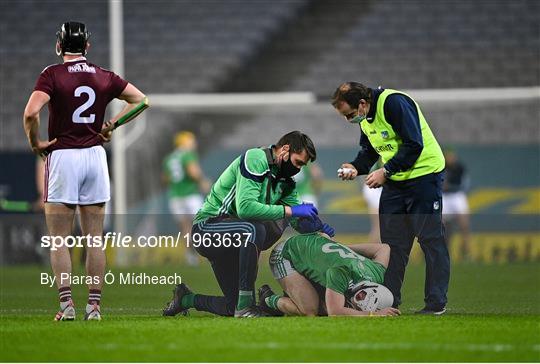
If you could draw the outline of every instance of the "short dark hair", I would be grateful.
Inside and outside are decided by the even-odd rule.
[[[332,97],[331,103],[335,107],[337,107],[337,104],[342,101],[347,103],[352,108],[357,108],[362,98],[368,103],[372,103],[372,89],[367,87],[361,83],[349,81],[342,84],[336,89]]]
[[[286,134],[280,138],[275,147],[280,147],[286,145],[290,145],[290,152],[296,153],[300,153],[305,150],[307,153],[310,161],[313,162],[316,160],[316,150],[312,141],[307,135],[302,133],[299,131],[293,131]]]

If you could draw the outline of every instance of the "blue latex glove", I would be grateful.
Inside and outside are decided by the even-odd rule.
[[[314,205],[312,204],[306,203],[308,204],[303,204],[292,206],[291,205],[292,217],[309,217],[314,218],[318,215],[318,211]]]
[[[309,233],[311,233],[322,230],[323,224],[321,220],[320,220],[318,216],[314,217],[316,218],[306,217],[308,218],[302,218],[298,219],[297,227],[297,231],[302,234]]]
[[[335,235],[335,229],[328,224],[326,223],[325,223],[321,226],[323,227],[319,230],[331,237],[334,237]]]
[[[298,221],[297,228],[298,232],[303,234],[308,233],[312,233],[318,231],[320,231],[330,236],[331,237],[335,236],[335,231],[333,227],[326,223],[323,223],[317,215],[315,218],[300,218]]]

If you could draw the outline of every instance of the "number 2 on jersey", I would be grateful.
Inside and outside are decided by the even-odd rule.
[[[88,100],[76,109],[75,110],[72,116],[73,123],[94,123],[95,119],[95,114],[90,114],[89,117],[82,117],[81,114],[83,113],[93,105],[95,101],[96,97],[95,93],[93,89],[87,86],[80,86],[75,89],[74,94],[75,97],[81,97],[82,93],[88,95]]]

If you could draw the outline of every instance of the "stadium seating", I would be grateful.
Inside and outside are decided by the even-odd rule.
[[[130,39],[126,39],[126,71],[128,78],[136,79],[140,88],[157,93],[209,92],[215,90],[217,84],[228,75],[231,69],[239,67],[245,58],[251,56],[271,33],[275,32],[287,18],[291,17],[304,0],[269,2],[236,1],[228,2],[191,0],[169,2],[167,6],[147,8],[139,7],[125,7],[125,25],[126,33]]]
[[[308,0],[292,0],[273,2],[231,1],[230,2],[185,0],[152,3],[152,6],[130,6],[129,2],[124,2],[125,77],[147,93],[166,93],[207,92],[215,90],[232,68],[237,67],[263,44],[268,36],[276,31],[286,19],[292,16]],[[0,44],[2,92],[2,106],[0,114],[3,124],[0,150],[22,149],[27,147],[20,122],[25,103],[41,70],[47,65],[58,62],[54,54],[55,33],[62,21],[77,20],[87,23],[92,33],[90,60],[105,67],[109,66],[108,2],[85,3],[83,12],[80,5],[71,1],[44,2],[37,0],[24,1],[2,1],[0,14],[2,39]],[[20,28],[20,19],[27,14],[24,28]]]
[[[272,90],[310,90],[321,96],[327,96],[339,81],[360,80],[369,85],[411,89],[416,88],[499,87],[539,85],[539,73],[540,39],[538,35],[540,4],[534,1],[472,1],[456,0],[439,2],[425,1],[402,1],[385,0],[363,2],[343,1],[338,8],[323,1],[314,1],[311,7],[319,10],[304,13],[288,30],[290,36],[274,38],[271,62],[260,62],[249,67],[253,81],[245,80],[231,81],[229,88],[242,91]],[[264,74],[271,75],[267,81],[259,78]]]
[[[336,40],[334,47],[325,50],[321,57],[310,65],[309,70],[296,79],[290,90],[311,90],[320,95],[327,95],[335,85],[337,80],[361,80],[369,85],[411,89],[418,88],[502,87],[539,85],[540,81],[538,64],[540,44],[538,16],[540,12],[540,3],[533,1],[465,1],[459,0],[439,2],[414,1],[379,1],[371,3],[364,16],[359,16],[354,26],[346,35]]]
[[[431,88],[531,86],[540,84],[540,47],[539,26],[540,2],[532,0],[482,1],[454,0],[439,2],[425,0],[401,1],[390,0],[334,2],[323,0],[253,1],[154,1],[151,6],[130,6],[125,2],[124,13],[126,77],[147,93],[161,93],[255,91],[313,91],[325,101],[339,82],[355,79],[372,86],[380,85],[402,89]],[[108,12],[107,2],[86,3],[82,12],[79,4],[69,1],[46,2],[37,0],[0,1],[1,109],[2,131],[0,150],[27,149],[20,120],[24,105],[38,74],[44,66],[58,61],[53,52],[56,28],[67,19],[87,22],[92,33],[90,60],[106,67],[109,63]],[[501,113],[480,112],[473,115],[458,111],[450,117],[459,124],[459,129],[446,123],[448,109],[431,118],[449,141],[478,135],[485,141],[531,140],[530,130],[539,109],[534,104],[517,111],[520,116],[509,135],[505,127],[489,128],[502,122],[507,114],[501,105]],[[178,123],[178,116],[161,113],[170,128],[202,123],[197,115],[185,117]],[[295,118],[297,129],[312,123],[319,132],[328,115],[319,118],[308,113]],[[265,115],[254,120],[246,114],[235,122],[254,121],[256,126],[269,121]],[[246,141],[246,135],[234,135],[230,140]],[[233,129],[223,130],[225,137]],[[324,143],[339,142],[331,138]],[[24,28],[19,24],[24,15]],[[45,122],[41,133],[45,135]]]

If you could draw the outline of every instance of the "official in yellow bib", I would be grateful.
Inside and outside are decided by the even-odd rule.
[[[425,307],[417,313],[430,314],[443,314],[446,309],[450,265],[442,217],[442,186],[445,163],[443,153],[418,104],[408,94],[392,89],[371,89],[358,82],[347,82],[337,87],[332,99],[332,104],[347,121],[360,127],[360,150],[354,161],[341,164],[344,171],[338,175],[344,180],[354,180],[358,175],[369,174],[366,178],[366,185],[371,188],[383,187],[379,207],[381,240],[391,246],[391,256],[384,283],[393,293],[395,308],[401,304],[401,288],[405,271],[413,241],[417,237],[426,258]],[[382,159],[383,167],[368,173],[378,158]]]

